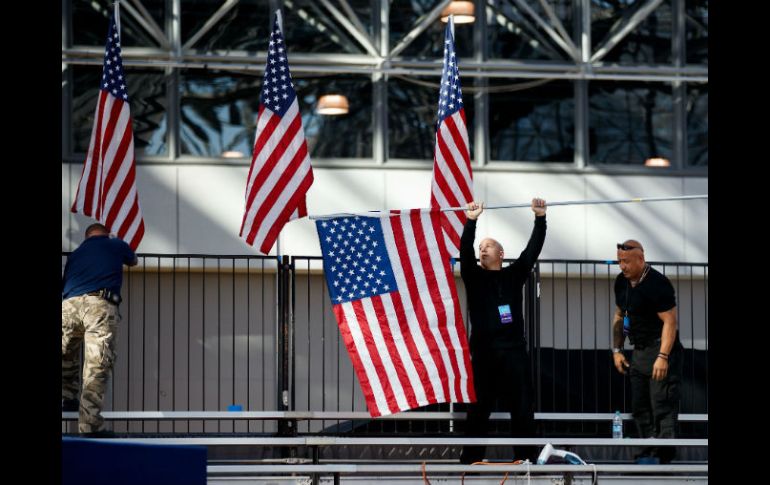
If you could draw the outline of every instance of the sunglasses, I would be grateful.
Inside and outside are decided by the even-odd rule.
[[[617,249],[622,250],[628,250],[639,249],[639,247],[618,243],[617,245]]]

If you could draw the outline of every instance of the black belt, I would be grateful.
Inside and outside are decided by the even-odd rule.
[[[656,340],[651,342],[639,343],[634,343],[634,349],[637,350],[643,350],[649,347],[655,346],[659,346],[661,341],[662,340],[658,339]]]

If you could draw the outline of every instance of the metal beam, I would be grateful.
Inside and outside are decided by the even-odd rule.
[[[540,2],[551,22],[555,26],[556,30],[560,33],[563,39],[570,47],[573,53],[573,59],[579,60],[580,56],[580,51],[576,45],[575,45],[560,19],[556,15],[553,8],[547,0],[540,0]]]
[[[333,5],[327,0],[320,0],[321,4],[325,6],[333,16],[348,32],[356,40],[362,45],[367,52],[373,56],[378,57],[378,53],[371,40],[364,32],[360,30],[350,21]]]
[[[519,18],[513,18],[504,11],[494,5],[487,5],[487,8],[489,8],[496,12],[497,14],[502,16],[507,20],[514,24],[519,24],[526,28],[521,30],[537,40],[542,46],[543,50],[547,51],[553,58],[561,60],[561,57],[558,51],[551,46],[542,35],[536,26],[531,23],[524,15],[517,11]]]
[[[579,58],[579,52],[573,49],[574,45],[569,44],[541,17],[523,0],[514,0],[514,3],[521,9],[530,15],[554,41],[558,46],[562,48],[569,57],[577,61]]]
[[[389,57],[392,57],[397,55],[407,47],[438,18],[445,7],[449,4],[451,0],[442,0],[433,10],[408,33],[400,41],[391,51]]]
[[[234,7],[239,3],[239,0],[226,0],[224,4],[210,17],[202,27],[183,44],[182,49],[185,50],[190,48],[208,32],[216,23]]]
[[[140,14],[138,10],[129,3],[123,2],[121,5],[162,47],[169,48],[168,40],[163,33],[159,34],[147,20]]]
[[[163,31],[158,25],[150,14],[141,2],[140,0],[131,0],[134,4],[136,8],[141,15],[146,21],[151,31],[154,35],[160,42],[162,47],[166,48],[170,48],[170,43],[168,38]]]
[[[610,33],[608,37],[597,49],[591,57],[590,61],[594,63],[599,61],[627,35],[652,13],[664,0],[648,0],[646,4],[642,5],[632,16],[613,33]]]

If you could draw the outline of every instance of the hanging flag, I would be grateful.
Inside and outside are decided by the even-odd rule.
[[[137,192],[132,124],[125,75],[122,63],[119,24],[115,21],[118,13],[116,6],[116,14],[110,20],[99,93],[87,156],[78,186],[77,193],[71,211],[94,218],[118,237],[127,242],[135,252],[143,237],[145,228]]]
[[[334,313],[364,395],[370,413],[374,418],[430,404],[448,402],[475,402],[475,396],[468,344],[448,254],[442,234],[439,211],[417,209],[383,214],[379,217],[344,216],[316,221],[323,257],[324,269]]]
[[[437,125],[430,207],[437,208],[460,207],[473,200],[473,183],[469,152],[468,135],[453,36],[453,20],[451,16],[445,30],[443,69],[438,107],[438,120]],[[459,253],[460,239],[466,219],[465,213],[461,211],[442,212],[442,225],[444,229],[446,244],[451,256],[455,256]]]
[[[253,155],[248,177],[245,197],[246,201],[240,235],[249,245],[255,246],[264,254],[268,254],[283,227],[287,222],[307,215],[306,195],[313,181],[313,175],[296,94],[290,73],[283,36],[279,23],[279,13],[276,14],[268,49],[268,54],[261,94]]]

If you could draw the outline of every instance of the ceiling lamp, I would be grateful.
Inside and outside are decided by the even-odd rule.
[[[338,94],[328,94],[320,97],[317,104],[316,111],[318,114],[325,115],[336,115],[347,114],[349,111],[349,103],[346,96]]]
[[[441,12],[441,21],[447,23],[449,15],[454,15],[454,23],[456,24],[471,23],[475,21],[474,8],[474,3],[471,1],[453,1]]]
[[[670,162],[668,159],[659,157],[654,157],[646,160],[645,162],[645,166],[652,167],[670,167]]]
[[[222,152],[221,156],[224,158],[234,159],[235,158],[244,158],[245,156],[243,152],[239,151],[231,151],[230,150]]]

